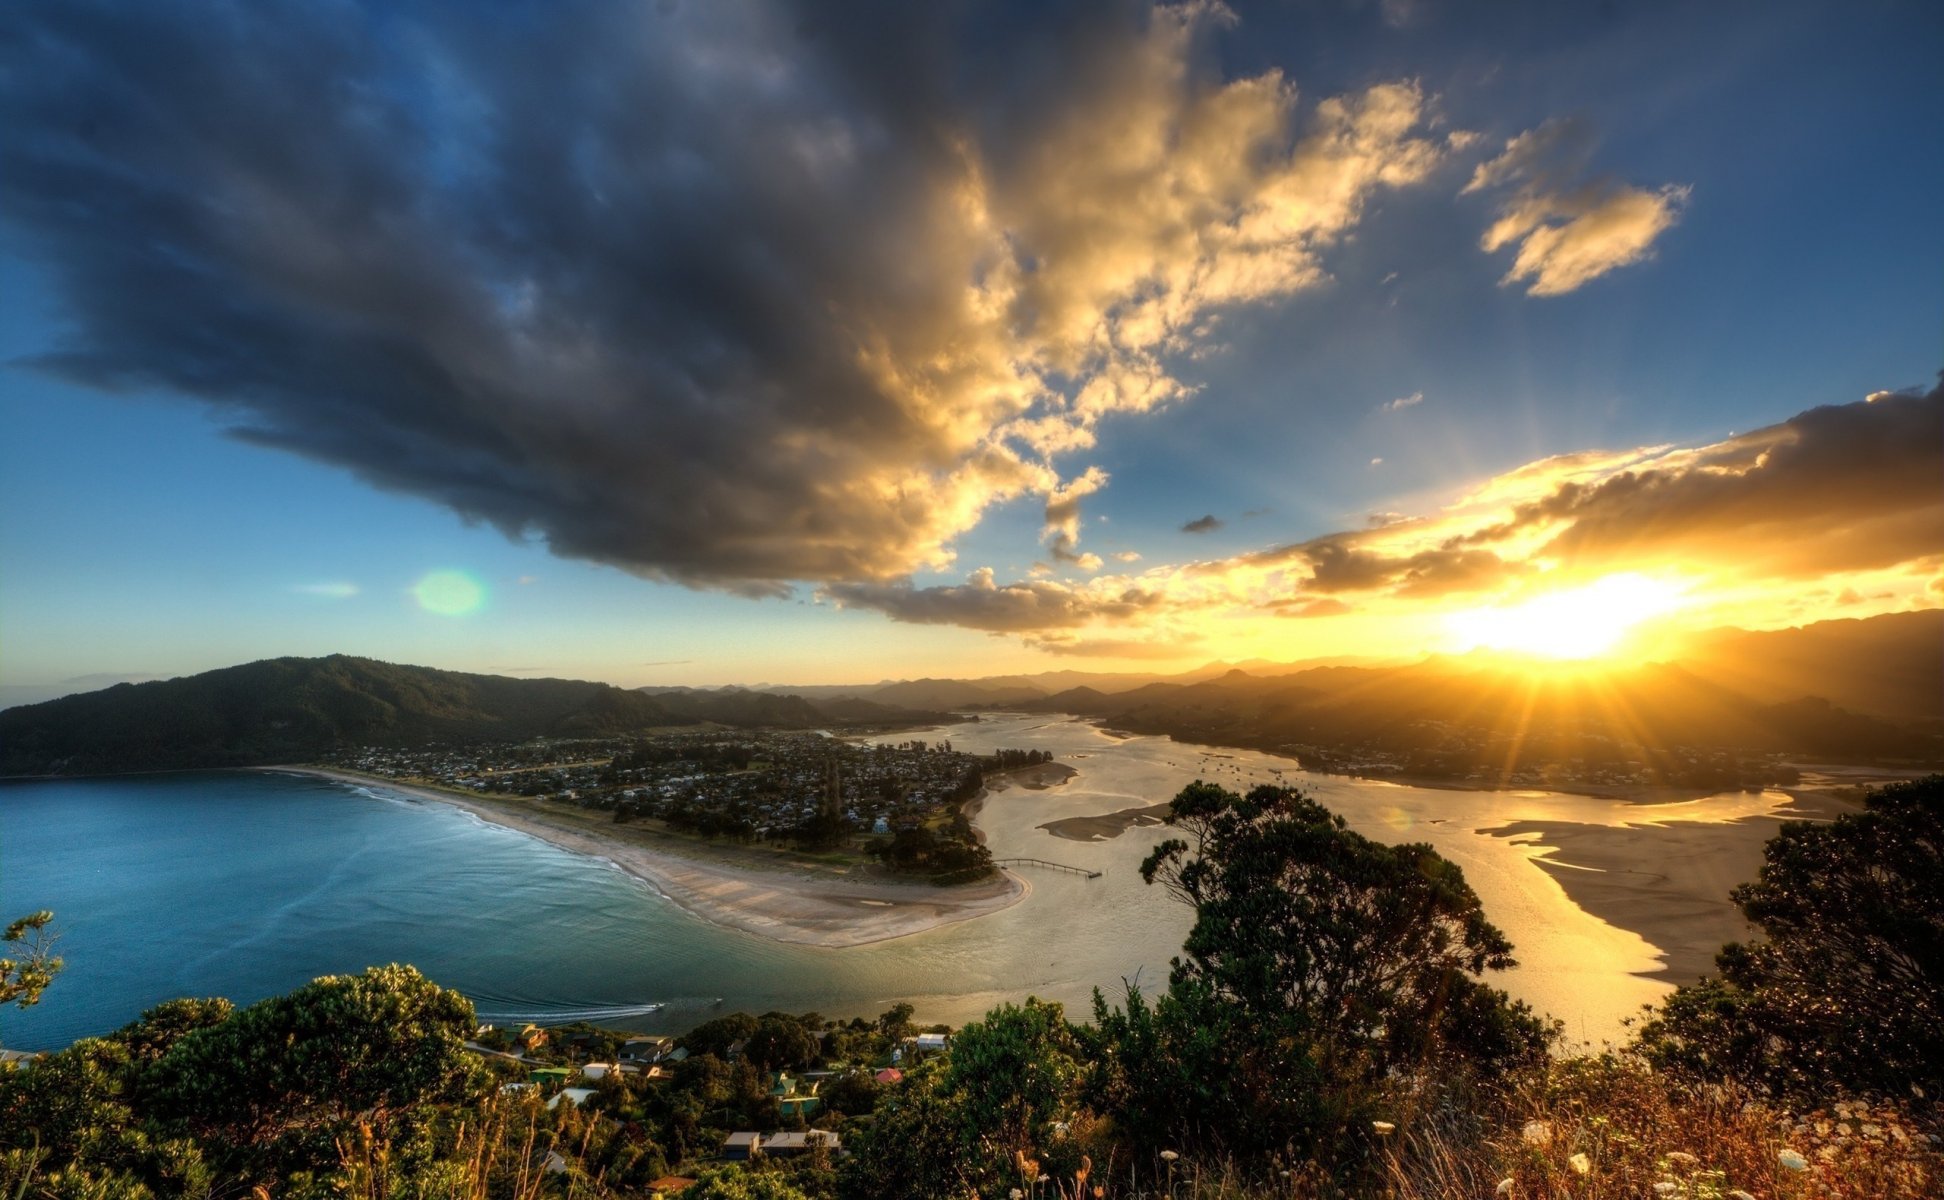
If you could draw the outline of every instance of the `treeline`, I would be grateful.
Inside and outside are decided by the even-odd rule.
[[[986,769],[1003,771],[1035,766],[1054,761],[1055,756],[1049,751],[1041,750],[1000,749],[988,756],[984,756],[981,761]]]

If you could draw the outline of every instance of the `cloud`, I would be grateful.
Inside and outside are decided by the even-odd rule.
[[[1515,506],[1510,518],[1454,540],[1473,547],[1543,537],[1533,554],[1582,567],[1612,569],[1671,558],[1734,563],[1740,572],[1778,577],[1801,577],[1894,565],[1934,552],[1944,531],[1944,489],[1939,489],[1939,446],[1944,445],[1944,389],[1879,395],[1864,402],[1815,408],[1786,421],[1693,450],[1670,451],[1597,479],[1566,479],[1543,495]]]
[[[1080,524],[1080,500],[1105,486],[1108,476],[1096,467],[1089,467],[1083,474],[1052,490],[1046,501],[1042,539],[1048,543],[1050,553],[1056,562],[1065,562],[1079,566],[1082,570],[1095,571],[1103,565],[1097,554],[1077,552]]]
[[[1517,244],[1513,264],[1501,282],[1506,285],[1529,281],[1528,295],[1561,295],[1615,269],[1645,260],[1658,237],[1677,222],[1690,194],[1689,187],[1671,184],[1646,190],[1603,177],[1582,183],[1592,144],[1586,126],[1573,120],[1553,120],[1510,140],[1501,155],[1478,166],[1464,192],[1514,187],[1480,242],[1487,254]]]
[[[1126,580],[1092,581],[1082,586],[1040,579],[998,586],[991,568],[980,568],[963,584],[919,588],[910,584],[832,583],[820,590],[820,597],[844,607],[873,609],[903,623],[953,625],[995,633],[1021,633],[1075,628],[1097,622],[1118,623],[1157,613],[1165,599]]]
[[[1373,468],[1382,465],[1385,460],[1380,456],[1378,457],[1374,457],[1369,460],[1368,466]]]
[[[1332,597],[1315,598],[1293,598],[1271,602],[1264,607],[1278,616],[1292,618],[1313,618],[1347,614],[1355,610],[1349,604]]]
[[[1116,552],[1112,555],[1115,561],[1123,563],[1133,563],[1139,561],[1142,557],[1140,553],[1132,550],[1124,550]]]
[[[1407,395],[1393,399],[1379,406],[1381,412],[1389,413],[1399,411],[1416,406],[1422,403],[1424,399],[1424,394],[1421,390]]]
[[[336,581],[292,585],[288,590],[295,594],[327,599],[346,599],[356,597],[360,592],[359,585],[350,582]]]
[[[0,86],[0,208],[58,286],[70,332],[37,365],[87,385],[178,394],[213,405],[243,440],[338,465],[373,485],[426,498],[557,552],[692,585],[780,595],[795,581],[879,583],[952,563],[955,540],[1006,500],[1071,493],[1101,422],[1189,398],[1168,361],[1200,348],[1207,322],[1229,307],[1270,302],[1325,282],[1322,254],[1354,231],[1373,197],[1421,182],[1446,154],[1416,85],[1392,82],[1309,103],[1276,71],[1224,79],[1210,43],[1232,19],[1218,4],[1027,6],[1002,23],[966,6],[558,3],[369,13],[355,5],[106,3],[13,6]]]
[[[1222,527],[1224,522],[1211,513],[1184,523],[1180,528],[1182,533],[1199,534],[1212,532]]]
[[[1027,646],[1058,656],[1079,657],[1106,657],[1126,659],[1161,660],[1175,659],[1191,653],[1203,642],[1201,638],[1186,635],[1159,639],[1089,638],[1054,634],[1023,639]]]
[[[1049,653],[1134,656],[1136,643],[1157,653],[1218,624],[1245,631],[1253,620],[1444,613],[1455,603],[1502,605],[1579,586],[1619,572],[1674,573],[1690,596],[1737,594],[1770,597],[1769,615],[1808,620],[1791,604],[1816,586],[1833,598],[1847,585],[1874,596],[1894,572],[1907,576],[1897,594],[1939,590],[1937,549],[1944,526],[1944,490],[1938,487],[1938,447],[1944,444],[1944,391],[1883,393],[1866,402],[1816,408],[1766,428],[1697,447],[1648,446],[1553,455],[1481,481],[1441,508],[1418,515],[1380,513],[1365,525],[1224,557],[1154,566],[1135,574],[1066,582],[1038,579],[1001,586],[985,568],[963,585],[841,584],[824,589],[832,602],[874,608],[902,621],[954,625],[1019,636]]]

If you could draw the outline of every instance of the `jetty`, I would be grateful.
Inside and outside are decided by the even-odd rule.
[[[1101,878],[1102,872],[1036,858],[1014,857],[993,860],[995,866],[1001,867],[1016,866],[1034,866],[1079,875],[1089,879]]]

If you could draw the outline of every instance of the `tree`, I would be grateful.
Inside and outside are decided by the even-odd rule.
[[[1944,870],[1944,775],[1887,786],[1864,796],[1864,810],[1829,823],[1789,822],[1766,844],[1760,877],[1731,894],[1747,920],[1763,932],[1764,943],[1726,945],[1716,959],[1721,978],[1679,989],[1642,1032],[1642,1047],[1662,1066],[1709,1078],[1730,1077],[1774,1092],[1820,1098],[1831,1089],[1944,1097]]]
[[[1071,1118],[1077,1082],[1082,1074],[1078,1041],[1059,1004],[1030,998],[1023,1007],[1006,1004],[958,1032],[952,1044],[945,1085],[957,1094],[966,1145],[979,1148],[981,1173],[988,1183],[1005,1172],[1021,1151],[1033,1157],[1054,1144],[1053,1129]]]
[[[816,1038],[799,1020],[786,1016],[769,1015],[762,1018],[748,1038],[745,1054],[749,1061],[763,1069],[783,1071],[806,1066],[818,1056],[820,1047]]]
[[[8,925],[0,938],[9,948],[20,944],[25,952],[22,958],[0,957],[0,1005],[13,1003],[22,1008],[31,1007],[39,1001],[43,992],[63,967],[63,960],[51,953],[58,936],[47,931],[54,914],[48,910],[42,910],[14,920]]]
[[[964,1141],[965,1126],[960,1098],[941,1084],[941,1071],[929,1065],[910,1074],[875,1113],[869,1125],[847,1139],[847,1154],[840,1167],[840,1194],[858,1200],[948,1200],[970,1194],[978,1171],[977,1157]]]
[[[1422,844],[1386,846],[1349,831],[1342,819],[1296,790],[1263,785],[1244,797],[1199,781],[1173,798],[1166,821],[1193,839],[1170,838],[1148,855],[1141,873],[1195,908],[1197,918],[1171,974],[1168,992],[1153,1008],[1132,988],[1122,1013],[1098,1004],[1101,1044],[1089,1090],[1118,1117],[1155,1135],[1211,1145],[1237,1157],[1360,1145],[1350,1131],[1363,1128],[1387,1090],[1409,1075],[1449,1082],[1471,1073],[1489,1074],[1542,1055],[1548,1033],[1527,1010],[1474,977],[1513,965],[1510,943],[1487,919],[1459,869]],[[1205,1066],[1221,1060],[1229,1076],[1220,1087],[1210,1084]]]
[[[1514,966],[1509,940],[1488,921],[1460,869],[1424,844],[1386,846],[1349,831],[1342,819],[1294,789],[1261,785],[1243,799],[1213,784],[1195,783],[1171,802],[1166,822],[1193,835],[1194,847],[1178,837],[1161,843],[1144,861],[1141,874],[1196,908],[1197,918],[1173,974],[1298,1037],[1318,1054],[1325,1075],[1358,1062],[1373,1073],[1439,1056],[1445,1014],[1469,977]]]
[[[252,1176],[265,1168],[324,1167],[336,1161],[335,1140],[356,1126],[368,1127],[376,1145],[388,1146],[423,1106],[469,1099],[480,1089],[479,1068],[462,1044],[476,1025],[472,1004],[460,994],[438,987],[411,967],[394,964],[347,976],[325,976],[294,992],[256,1003],[215,1024],[183,1034],[150,1071],[149,1093],[156,1112],[204,1142],[234,1149],[237,1170]]]

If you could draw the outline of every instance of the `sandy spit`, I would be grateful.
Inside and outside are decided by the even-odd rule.
[[[995,912],[1022,901],[1031,890],[1024,880],[1004,872],[995,880],[948,888],[879,880],[855,881],[836,876],[711,861],[679,855],[590,831],[562,818],[518,804],[343,770],[291,765],[256,769],[307,775],[355,785],[376,787],[462,809],[482,820],[514,830],[569,851],[611,863],[698,918],[720,926],[778,941],[836,949],[888,941]]]

